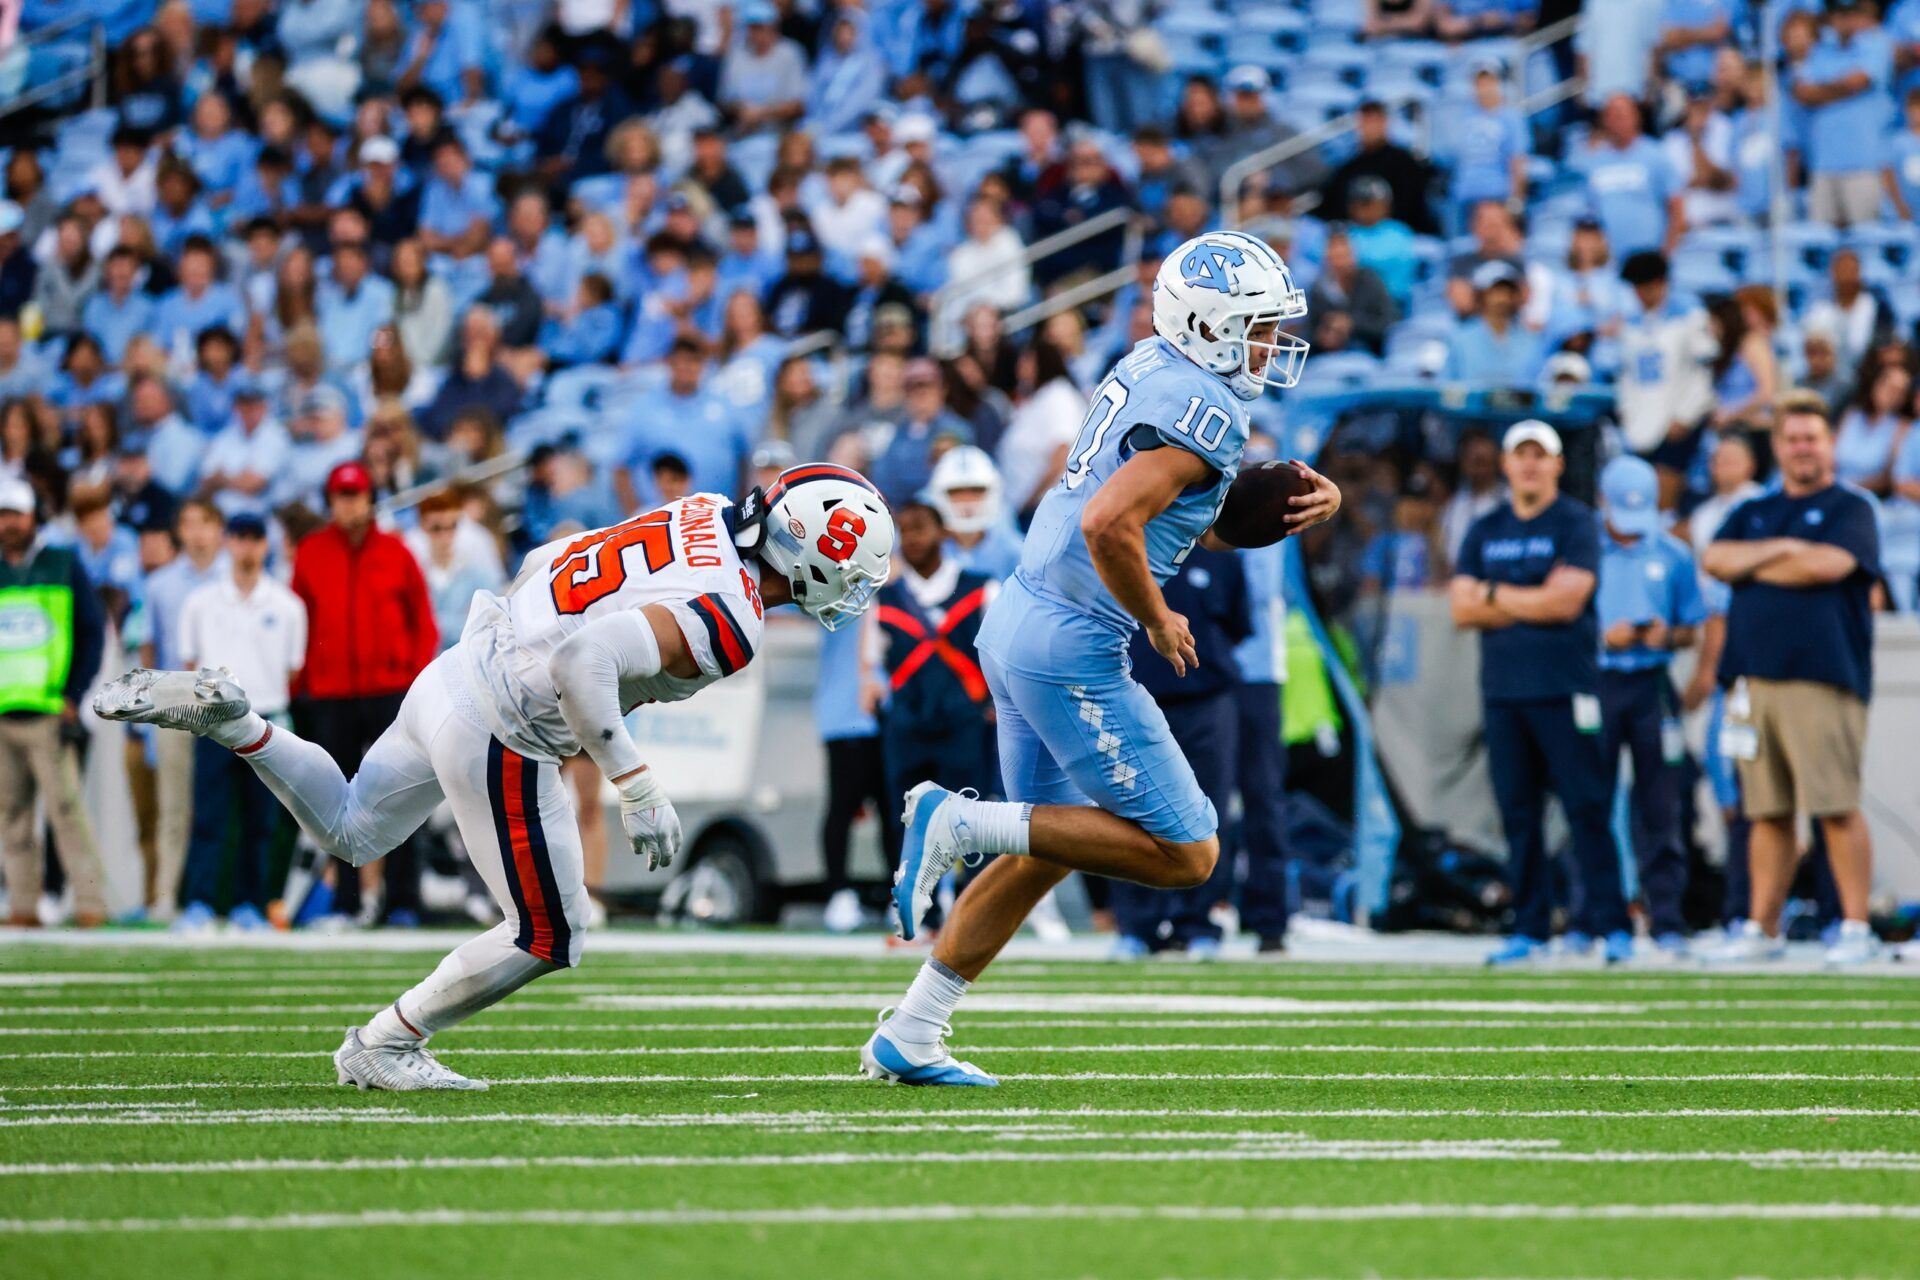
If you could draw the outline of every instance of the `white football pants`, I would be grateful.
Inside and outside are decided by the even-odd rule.
[[[357,867],[385,855],[420,826],[443,798],[449,802],[471,860],[506,918],[502,924],[455,950],[428,979],[401,997],[391,1012],[418,1039],[463,1020],[546,972],[579,963],[588,903],[579,835],[569,794],[556,765],[523,757],[495,739],[474,707],[458,645],[429,664],[408,691],[396,722],[379,738],[349,781],[324,750],[281,728],[245,757],[312,839],[329,854]]]

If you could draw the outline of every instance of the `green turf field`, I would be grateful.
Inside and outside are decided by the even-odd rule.
[[[0,1274],[11,1278],[408,1275],[680,1278],[881,1276],[1234,1280],[1288,1276],[1880,1276],[1920,1273],[1920,984],[1902,978],[1567,971],[1492,977],[1464,967],[1009,962],[976,988],[961,1016],[957,1047],[1005,1081],[999,1090],[907,1090],[855,1080],[856,1051],[878,1003],[895,998],[917,960],[673,953],[592,955],[434,1043],[445,1061],[496,1086],[484,1095],[380,1095],[335,1087],[329,1057],[341,1031],[426,972],[438,955],[0,945]]]

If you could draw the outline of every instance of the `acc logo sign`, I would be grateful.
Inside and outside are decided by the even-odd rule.
[[[788,522],[788,528],[792,535],[797,539],[804,539],[806,532],[804,525],[795,517],[790,516]]]
[[[42,609],[18,606],[0,611],[0,650],[31,650],[47,644],[53,637],[52,619]]]
[[[1204,243],[1186,255],[1181,264],[1183,281],[1191,287],[1211,289],[1230,295],[1234,292],[1233,280],[1230,269],[1243,266],[1246,260],[1241,250],[1230,245]]]

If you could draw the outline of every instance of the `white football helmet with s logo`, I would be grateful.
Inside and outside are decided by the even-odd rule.
[[[1268,384],[1289,388],[1298,383],[1310,344],[1294,335],[1277,331],[1272,341],[1254,341],[1249,334],[1266,323],[1282,323],[1306,316],[1306,295],[1296,287],[1286,263],[1265,241],[1239,231],[1218,231],[1197,236],[1175,249],[1164,261],[1152,286],[1154,331],[1202,367],[1226,380],[1234,393],[1245,401],[1257,399]]]
[[[864,614],[889,576],[895,533],[892,515],[876,488],[855,470],[834,464],[816,463],[785,469],[763,495],[756,489],[741,506],[742,533],[758,525],[765,531],[756,554],[790,582],[796,604],[830,631]]]

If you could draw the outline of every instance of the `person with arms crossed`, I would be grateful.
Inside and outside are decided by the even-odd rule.
[[[1544,422],[1528,419],[1509,428],[1502,442],[1510,501],[1473,524],[1462,546],[1449,591],[1455,625],[1480,632],[1483,728],[1493,788],[1508,846],[1514,917],[1512,935],[1487,960],[1497,967],[1544,957],[1551,933],[1552,877],[1542,826],[1549,788],[1566,810],[1583,898],[1570,933],[1603,938],[1607,963],[1627,961],[1632,951],[1618,858],[1608,826],[1612,776],[1602,758],[1595,586],[1600,557],[1598,522],[1592,509],[1559,491],[1565,461],[1560,434]]]
[[[1144,625],[1153,648],[1180,675],[1199,662],[1187,620],[1168,608],[1160,590],[1196,543],[1227,547],[1209,534],[1237,474],[1249,430],[1247,402],[1298,381],[1308,345],[1279,327],[1305,315],[1305,301],[1282,258],[1262,241],[1239,232],[1215,232],[1188,240],[1165,259],[1153,287],[1155,335],[1140,342],[1100,385],[1062,476],[1040,501],[1017,570],[989,611],[977,642],[995,713],[1006,802],[979,801],[922,782],[905,797],[907,831],[894,895],[904,937],[915,937],[941,877],[959,861],[1001,854],[968,886],[906,996],[861,1050],[861,1069],[871,1078],[918,1085],[994,1085],[994,1078],[953,1056],[944,1043],[947,1022],[964,994],[1043,896],[1074,869],[1171,890],[1199,886],[1211,875],[1218,855],[1217,815],[1172,739],[1165,716],[1126,669],[1128,636]],[[1340,503],[1334,484],[1303,467],[1306,490],[1291,499],[1285,527],[1294,532],[1330,518]]]
[[[1785,953],[1780,920],[1799,860],[1794,818],[1802,812],[1821,826],[1844,919],[1826,958],[1830,964],[1858,964],[1874,958],[1880,949],[1868,923],[1872,852],[1860,807],[1862,765],[1872,681],[1872,592],[1881,575],[1879,538],[1873,505],[1863,493],[1834,480],[1834,431],[1819,397],[1797,391],[1782,399],[1772,435],[1781,486],[1733,509],[1703,557],[1706,571],[1731,587],[1726,642],[1718,673],[1729,689],[1721,742],[1737,763],[1743,812],[1751,824],[1748,851],[1752,909],[1742,931],[1709,959],[1744,962],[1777,959]]]

